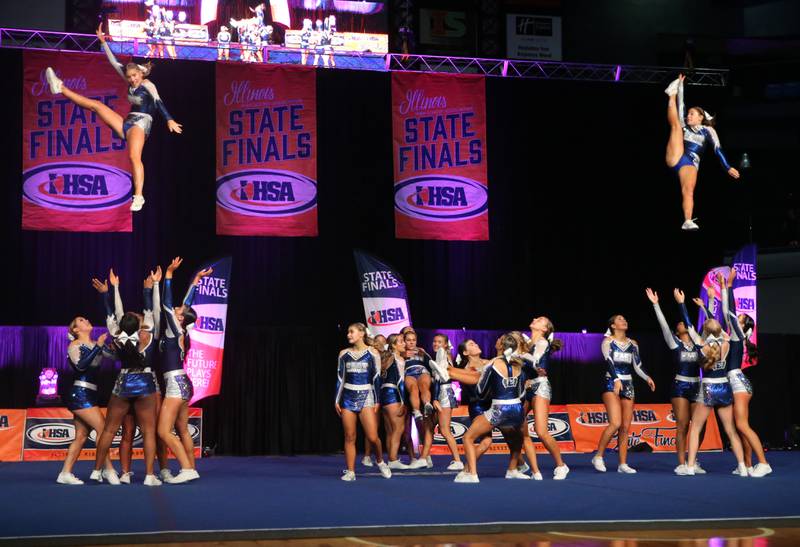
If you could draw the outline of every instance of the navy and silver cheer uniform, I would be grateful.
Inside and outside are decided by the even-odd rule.
[[[485,368],[477,385],[477,391],[480,396],[491,398],[491,407],[483,415],[492,426],[500,428],[519,428],[523,422],[524,416],[523,404],[520,398],[523,390],[526,377],[524,372],[514,375],[512,366],[505,358],[500,358],[507,368],[508,377],[503,377],[495,368],[493,363]]]
[[[625,342],[620,342],[610,337],[604,339],[601,346],[601,350],[607,366],[606,377],[604,388],[604,392],[614,392],[614,380],[621,380],[622,386],[618,396],[633,400],[635,393],[631,374],[634,370],[637,375],[646,381],[650,379],[643,369],[637,344],[629,339]]]
[[[438,381],[433,384],[433,399],[439,402],[441,407],[453,409],[458,407],[458,400],[450,380],[445,381]],[[436,351],[436,361],[442,364],[442,368],[447,368],[449,365],[449,360],[447,352],[443,347]]]
[[[418,378],[424,374],[431,375],[430,364],[429,366],[430,357],[423,349],[417,348],[418,352],[417,354],[405,360],[405,365],[404,376],[410,376],[416,378]]]
[[[131,110],[124,119],[122,131],[122,139],[126,138],[128,130],[135,125],[139,127],[144,131],[146,138],[150,133],[155,113],[159,112],[167,122],[173,119],[161,100],[155,85],[145,78],[137,88],[129,87],[126,99],[131,103]],[[103,42],[102,46],[112,66],[119,75],[127,82],[125,74],[125,66],[118,62],[107,43]]]
[[[522,356],[525,361],[526,372],[531,379],[529,386],[525,390],[525,400],[531,403],[536,396],[540,397],[549,401],[552,399],[552,387],[546,374],[548,370],[551,350],[551,344],[546,338],[542,338],[535,343],[533,354],[526,354]],[[543,371],[546,375],[540,375],[538,371]]]
[[[461,383],[461,389],[462,401],[466,401],[468,404],[468,408],[470,419],[473,420],[478,416],[483,414],[491,407],[491,400],[478,394],[477,387],[476,385]],[[477,370],[477,372],[482,373],[486,366],[491,366],[488,364]],[[473,370],[471,369],[465,369],[466,370]]]
[[[729,356],[730,346],[726,348],[724,343],[726,340],[722,337],[707,336],[706,341],[706,345],[716,344],[721,347],[722,352],[719,360],[713,364],[711,368],[705,370],[701,383],[701,397],[699,401],[708,407],[727,406],[731,405],[733,401],[733,395],[727,375],[727,360]]]
[[[97,344],[91,346],[82,343],[78,344],[71,344],[68,349],[70,365],[75,373],[72,387],[67,402],[67,408],[71,411],[89,408],[97,406],[97,376],[103,357],[113,358],[115,354],[106,348]]]
[[[368,348],[360,352],[348,349],[341,352],[338,362],[337,388],[335,402],[343,409],[358,413],[363,409],[373,407],[378,400],[377,392],[380,388],[380,373],[381,367],[380,358],[376,351]]]
[[[703,359],[702,350],[700,346],[691,341],[687,344],[671,332],[659,304],[655,302],[654,309],[666,343],[672,353],[675,366],[675,375],[671,390],[671,398],[685,398],[692,402],[697,400],[700,387],[700,364]],[[692,324],[687,323],[687,328]]]
[[[172,279],[165,279],[164,288],[163,309],[166,321],[164,336],[160,343],[161,357],[161,370],[165,384],[164,396],[168,398],[179,398],[187,402],[191,400],[194,394],[193,385],[184,368],[185,353],[187,332],[181,325],[176,316],[173,305],[172,288]],[[192,283],[183,302],[184,306],[191,306],[196,288]]]
[[[730,330],[730,340],[729,338],[730,349],[727,362],[728,364],[728,371],[727,375],[733,393],[746,393],[753,394],[753,389],[751,383],[742,370],[741,366],[744,359],[746,334],[742,330],[739,324],[735,302],[733,294],[733,289],[730,287],[727,291],[723,292],[722,299],[723,314],[725,314],[727,323]],[[732,304],[732,310],[728,309],[730,304]]]
[[[381,380],[380,393],[380,405],[387,405],[399,403],[403,404],[404,385],[403,381],[404,375],[403,373],[405,364],[403,358],[394,353],[392,362],[387,368]]]
[[[672,169],[677,173],[684,166],[692,166],[699,169],[701,157],[704,147],[709,143],[713,146],[714,152],[723,168],[728,171],[730,167],[721,148],[719,139],[717,134],[713,127],[704,125],[694,126],[688,126],[685,121],[685,107],[683,99],[683,86],[681,83],[678,88],[677,104],[678,108],[678,117],[683,128],[684,148],[684,153],[678,162]]]
[[[115,342],[119,345],[123,345],[127,342],[134,343],[138,351],[135,356],[119,356],[122,362],[122,368],[117,377],[112,394],[120,398],[129,399],[148,396],[158,392],[152,368],[148,364],[148,353],[155,351],[156,343],[152,332],[153,328],[153,290],[144,288],[144,320],[139,331],[130,336],[120,331],[110,301],[110,295],[105,292],[106,314],[107,324],[110,332],[114,333]],[[141,331],[147,331],[148,337],[148,344],[143,348],[138,348]],[[115,286],[115,293],[118,304],[118,312],[121,311],[121,302],[118,297],[118,288]]]

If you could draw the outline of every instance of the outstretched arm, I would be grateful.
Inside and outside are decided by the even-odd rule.
[[[740,176],[739,171],[730,166],[723,152],[718,135],[715,129],[710,126],[706,126],[705,128],[711,140],[714,150],[714,152],[723,168],[727,171],[730,176],[737,180]]]
[[[124,67],[116,58],[108,45],[104,34],[102,30],[102,22],[96,32],[96,34],[107,57],[110,63],[114,69],[125,82],[128,83],[125,74]]]
[[[665,317],[660,307],[657,293],[649,288],[647,287],[646,292],[648,298],[654,306],[654,310],[665,341],[670,350],[674,350],[679,347],[674,335],[669,328]]]
[[[182,133],[182,125],[177,123],[168,112],[162,100],[161,100],[156,87],[150,80],[143,80],[141,85],[145,88],[152,97],[156,107],[162,116],[167,122],[168,129],[172,132]]]
[[[685,296],[682,290],[676,288],[673,293],[676,301],[679,305],[683,320],[692,341],[697,345],[702,345],[703,341],[695,329],[689,317],[688,311],[685,305]]]

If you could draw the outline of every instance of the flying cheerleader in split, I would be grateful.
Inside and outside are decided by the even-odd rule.
[[[175,121],[165,107],[154,84],[147,78],[152,70],[152,65],[148,63],[141,65],[134,63],[123,64],[119,63],[108,45],[101,24],[96,33],[104,51],[115,70],[129,85],[127,97],[132,106],[130,111],[125,118],[101,102],[85,97],[68,88],[49,66],[46,70],[46,77],[52,94],[62,94],[77,105],[96,113],[118,136],[126,141],[132,167],[134,192],[131,211],[140,211],[145,201],[143,196],[144,168],[142,161],[142,153],[145,141],[150,133],[155,113],[159,112],[166,121],[169,130],[178,134],[182,133],[182,126]]]
[[[715,118],[702,108],[696,106],[689,109],[686,114],[683,98],[683,88],[685,76],[681,74],[678,79],[674,80],[665,91],[668,96],[668,121],[670,125],[670,135],[666,151],[666,165],[677,173],[681,185],[684,220],[681,229],[691,231],[700,229],[692,217],[694,206],[694,192],[702,153],[706,144],[710,143],[722,166],[732,178],[736,179],[740,176],[738,171],[729,165],[723,153],[718,136],[714,128]]]

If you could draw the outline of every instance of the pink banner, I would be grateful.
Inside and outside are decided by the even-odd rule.
[[[52,95],[45,79],[45,70],[49,65],[70,89],[82,95],[102,102],[123,116],[130,110],[126,99],[127,87],[103,56],[94,54],[23,51],[24,66],[23,95],[23,173],[22,228],[26,230],[41,230],[91,232],[132,232],[131,213],[129,209],[132,188],[125,143],[94,113],[79,107],[62,95]]]
[[[197,287],[192,306],[197,314],[197,319],[190,333],[191,344],[185,358],[184,367],[192,382],[194,389],[194,395],[190,404],[209,396],[220,394],[223,359],[232,258],[227,257],[203,265],[201,269],[213,268],[213,274],[203,278]]]
[[[314,68],[277,65],[245,65],[238,63],[216,63],[217,174],[217,235],[282,236],[317,236],[316,81]]]
[[[486,154],[485,79],[480,76],[463,76],[394,72],[392,76],[392,92],[395,218],[397,238],[411,239],[464,240],[488,240],[488,187]]]

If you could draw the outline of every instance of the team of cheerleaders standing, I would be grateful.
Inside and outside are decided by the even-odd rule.
[[[184,358],[190,342],[188,332],[197,317],[191,306],[197,286],[202,278],[212,273],[211,269],[198,272],[179,306],[173,305],[172,288],[173,273],[183,262],[178,256],[167,268],[164,276],[163,301],[160,287],[162,272],[160,266],[144,279],[143,312],[125,311],[119,293],[119,279],[111,269],[108,278],[113,288],[113,302],[107,281],[91,280],[103,299],[108,331],[95,341],[91,339],[92,325],[84,316],[75,317],[69,325],[69,361],[76,375],[68,398],[68,408],[73,413],[76,434],[56,482],[63,484],[84,484],[73,474],[72,469],[91,430],[96,431],[96,461],[90,479],[115,485],[132,481],[131,463],[134,432],[137,424],[143,439],[145,469],[144,485],[151,486],[186,483],[200,477],[195,468],[193,441],[188,429],[188,405],[193,395],[192,384],[183,367]],[[98,371],[104,357],[120,361],[121,367],[109,400],[105,419],[98,406]],[[118,475],[108,456],[112,441],[122,426],[122,439],[119,448],[122,474]],[[167,448],[173,453],[180,465],[180,472],[173,476],[168,466]],[[160,479],[154,472],[154,461],[157,454],[160,467]],[[156,370],[163,377],[163,392],[157,377]]]
[[[343,422],[346,469],[341,480],[355,481],[357,421],[363,425],[368,451],[373,450],[382,476],[389,479],[393,471],[433,466],[430,456],[435,420],[454,458],[446,469],[456,471],[455,483],[478,483],[477,462],[492,444],[492,429],[499,429],[509,446],[510,458],[505,478],[542,480],[526,417],[533,410],[536,434],[555,461],[553,480],[563,480],[570,473],[547,426],[552,389],[548,377],[549,355],[562,347],[562,341],[553,338],[553,325],[547,317],[535,317],[530,326],[530,337],[515,330],[497,338],[495,359],[482,359],[480,346],[468,339],[459,345],[455,363],[451,363],[450,342],[444,334],[434,335],[434,359],[417,345],[417,335],[410,326],[397,334],[370,340],[364,323],[350,324],[347,335],[350,346],[339,353],[335,407]],[[744,477],[762,477],[772,472],[757,434],[750,427],[747,414],[753,389],[741,369],[743,359],[755,359],[758,350],[749,340],[754,325],[751,317],[729,309],[733,299],[731,287],[735,271],[728,280],[719,277],[725,329],[707,310],[701,333],[697,332],[689,319],[681,290],[673,293],[684,317],[672,333],[660,308],[657,292],[646,290],[676,366],[670,397],[677,427],[677,475],[705,474],[696,459],[702,430],[710,413],[716,409],[738,464],[732,473]],[[616,434],[619,451],[618,473],[633,474],[637,471],[627,463],[628,442],[635,396],[632,373],[639,375],[654,392],[656,385],[643,369],[637,342],[627,337],[628,323],[622,315],[613,315],[601,347],[606,366],[602,397],[609,419],[591,463],[598,472],[606,472],[603,452]],[[449,425],[452,411],[458,404],[450,381],[462,384],[462,399],[468,404],[471,424],[462,440],[466,460],[463,464]],[[417,455],[409,434],[412,419],[423,438]],[[378,412],[383,413],[388,463],[384,460],[384,446],[378,434]],[[400,463],[399,452],[404,438],[411,463]],[[369,452],[361,462],[371,467]],[[758,463],[753,467],[751,453],[755,452]],[[524,464],[523,453],[530,465]]]

